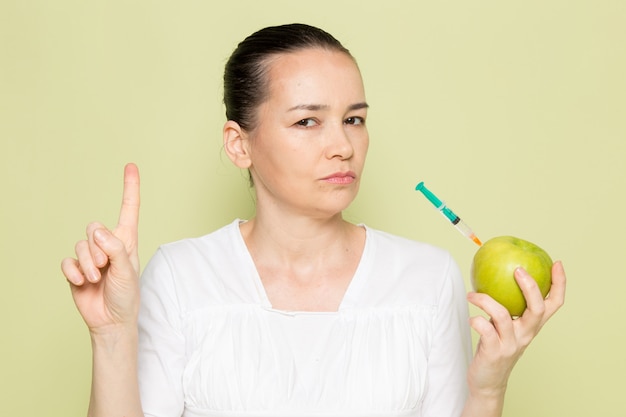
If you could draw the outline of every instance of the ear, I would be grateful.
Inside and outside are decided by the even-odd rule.
[[[228,156],[235,166],[242,169],[246,169],[250,167],[251,163],[249,148],[248,134],[243,130],[239,124],[231,120],[230,120],[225,123],[223,130],[223,140],[224,148]]]

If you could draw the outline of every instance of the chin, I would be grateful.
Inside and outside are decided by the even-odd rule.
[[[317,215],[321,217],[329,218],[333,217],[337,215],[341,215],[343,211],[349,207],[353,200],[354,199],[345,199],[345,201],[341,201],[340,199],[335,199],[337,200],[331,202],[326,206],[315,205],[314,209]]]

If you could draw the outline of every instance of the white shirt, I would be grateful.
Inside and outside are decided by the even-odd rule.
[[[464,284],[457,266],[446,251],[368,228],[362,258],[337,312],[286,312],[273,309],[240,232],[239,219],[207,236],[170,243],[159,248],[142,275],[142,307],[140,312],[139,373],[141,398],[145,415],[162,417],[351,416],[422,416],[443,417],[460,415],[467,394],[466,374],[471,355],[471,344]]]

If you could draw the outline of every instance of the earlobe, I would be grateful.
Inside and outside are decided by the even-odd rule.
[[[223,142],[225,151],[235,166],[242,169],[246,169],[250,167],[251,163],[248,145],[248,134],[243,130],[239,124],[231,120],[230,120],[225,123],[223,130]]]

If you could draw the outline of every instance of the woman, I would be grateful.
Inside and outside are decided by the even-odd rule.
[[[139,176],[135,165],[126,166],[123,202],[118,225],[112,232],[97,222],[87,226],[87,238],[76,244],[76,259],[66,258],[61,266],[72,288],[73,298],[91,333],[94,363],[90,416],[393,416],[501,416],[508,375],[530,341],[563,303],[566,279],[560,262],[554,265],[552,294],[544,301],[534,281],[521,268],[515,273],[529,307],[521,318],[512,320],[505,309],[486,295],[471,293],[466,298],[492,318],[472,317],[470,324],[482,337],[472,360],[465,291],[459,270],[446,251],[344,221],[341,214],[357,194],[369,141],[366,125],[368,107],[358,66],[350,54],[333,36],[306,24],[265,28],[241,42],[226,65],[224,98],[227,118],[223,131],[225,151],[236,166],[248,170],[256,193],[257,209],[254,219],[236,221],[208,235],[162,246],[145,269],[138,289],[137,226],[139,206]]]

